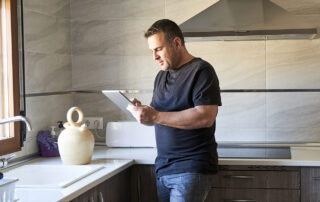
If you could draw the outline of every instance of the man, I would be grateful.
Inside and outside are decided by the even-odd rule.
[[[219,82],[216,74],[212,66],[201,58],[197,58],[189,54],[184,44],[184,39],[181,31],[177,24],[167,19],[156,21],[145,34],[148,42],[149,48],[152,51],[154,60],[158,63],[161,69],[157,75],[154,84],[153,96],[151,106],[142,105],[138,99],[132,99],[135,105],[127,108],[139,122],[146,125],[155,125],[157,149],[158,153],[155,164],[157,182],[158,196],[160,201],[181,202],[179,201],[194,202],[204,201],[211,187],[213,180],[213,176],[217,171],[217,154],[216,150],[217,146],[214,136],[215,128],[215,119],[217,114],[218,108],[221,104]]]

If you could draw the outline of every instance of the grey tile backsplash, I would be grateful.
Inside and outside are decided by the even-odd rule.
[[[72,88],[77,89],[146,89],[150,91],[149,95],[133,94],[128,96],[142,98],[144,104],[149,104],[151,99],[154,78],[159,69],[152,60],[152,56],[143,37],[143,33],[155,20],[168,17],[179,22],[182,18],[181,12],[172,12],[181,6],[181,2],[175,0],[159,1],[155,4],[145,7],[159,12],[145,12],[143,5],[149,4],[136,1],[133,7],[131,1],[85,1],[71,0],[71,25],[72,67]],[[221,89],[320,89],[320,39],[314,40],[245,41],[186,42],[186,46],[191,53],[208,61],[213,65],[219,77]],[[320,105],[319,92],[297,92],[281,93],[250,92],[248,93],[222,93],[222,99],[223,105],[219,110],[216,136],[218,141],[229,142],[241,141],[272,142],[305,141],[320,142],[319,124],[320,110],[318,109]],[[85,110],[87,114],[100,115],[104,117],[105,121],[124,120],[129,118],[105,98],[91,95],[77,95],[76,103]],[[185,16],[193,13],[188,9],[193,6],[195,10],[202,5],[186,1]],[[88,96],[89,102],[80,102]],[[114,11],[121,8],[122,12],[115,13]]]
[[[68,0],[29,0],[23,1],[24,35],[24,50],[26,87],[26,94],[43,93],[54,92],[66,90],[70,90],[72,87],[71,74],[72,76],[70,44],[70,4]],[[16,153],[17,157],[33,154],[38,152],[38,148],[36,139],[37,135],[40,130],[49,130],[51,125],[55,125],[58,120],[66,122],[66,112],[73,104],[73,99],[72,95],[53,95],[49,96],[26,97],[26,115],[31,121],[33,126],[33,130],[27,133],[26,140],[21,151]]]
[[[26,75],[26,93],[43,93],[70,90],[135,89],[141,89],[148,93],[128,94],[129,97],[137,97],[147,104],[151,101],[154,78],[159,70],[158,66],[152,59],[152,55],[143,36],[144,32],[156,19],[169,18],[180,23],[195,11],[207,7],[209,2],[184,1],[186,8],[181,12],[182,1],[172,0],[162,0],[153,2],[133,0],[126,1],[86,0],[30,0],[24,2],[24,28]],[[220,80],[221,89],[320,89],[320,39],[310,40],[247,41],[187,42],[186,46],[191,53],[208,61],[214,66]],[[216,137],[218,141],[229,142],[245,141],[270,142],[292,142],[297,141],[320,142],[320,92],[282,92],[278,93],[248,92],[246,93],[222,93],[223,106],[219,108]],[[85,116],[102,116],[105,122],[130,119],[103,95],[90,93],[84,94],[43,96],[27,98],[27,115],[34,124],[36,130],[47,129],[54,122],[64,118],[69,107],[76,105],[83,109]],[[33,131],[27,138],[26,145],[18,155],[26,155],[37,151],[35,136],[37,131]],[[104,130],[96,131],[96,141],[104,141]]]

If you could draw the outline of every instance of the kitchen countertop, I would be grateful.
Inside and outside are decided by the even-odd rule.
[[[290,147],[291,151],[291,159],[261,159],[227,158],[219,158],[219,165],[258,165],[281,166],[320,166],[320,146],[305,147],[297,146],[293,146],[295,147]],[[104,157],[116,159],[134,159],[136,164],[154,164],[154,162],[157,152],[156,148],[109,148],[101,146],[95,148],[95,155],[100,157]]]
[[[108,157],[108,160],[100,155],[98,157],[94,154],[92,158],[90,165],[104,166],[103,168],[93,173],[70,185],[65,188],[30,188],[26,188],[16,187],[15,191],[15,195],[19,202],[44,202],[69,201],[84,193],[94,187],[115,175],[121,172],[134,164],[134,160],[130,159],[113,160]],[[63,165],[61,161],[60,157],[46,158],[40,157],[35,159],[14,167],[2,170],[5,177],[7,171],[10,171],[20,166],[27,165]],[[35,169],[34,173],[35,177],[37,175],[37,171]],[[18,180],[17,184],[20,182]]]
[[[32,202],[69,201],[124,170],[134,164],[154,164],[154,162],[157,152],[156,148],[109,148],[105,146],[97,146],[96,145],[91,164],[103,165],[103,168],[65,188],[16,188],[16,197],[23,202]],[[291,159],[230,159],[232,158],[219,159],[219,165],[257,165],[280,166],[320,166],[320,147],[303,147],[291,147]],[[40,165],[63,165],[59,157],[53,158],[38,158],[21,165],[31,164]],[[104,159],[115,159],[112,161],[104,162]],[[4,173],[6,170],[2,170]],[[35,176],[37,173],[35,170]],[[10,168],[10,170],[15,168]]]

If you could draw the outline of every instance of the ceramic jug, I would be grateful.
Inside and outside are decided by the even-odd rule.
[[[73,165],[77,165],[88,164],[90,163],[94,147],[94,135],[90,132],[85,124],[82,124],[84,115],[81,109],[77,107],[73,107],[68,110],[67,115],[67,121],[69,122],[64,123],[64,130],[60,134],[58,140],[58,145],[59,151],[63,164]],[[78,112],[78,119],[76,123],[72,119],[72,115],[74,112]]]

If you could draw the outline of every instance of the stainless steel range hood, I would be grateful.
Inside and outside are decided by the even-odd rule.
[[[220,0],[220,1],[201,12],[180,25],[181,28],[186,41],[227,40],[266,40],[289,39],[314,39],[319,37],[318,30],[317,28],[320,24],[320,20],[313,20],[311,22],[304,16],[293,15],[275,4],[267,0]]]

